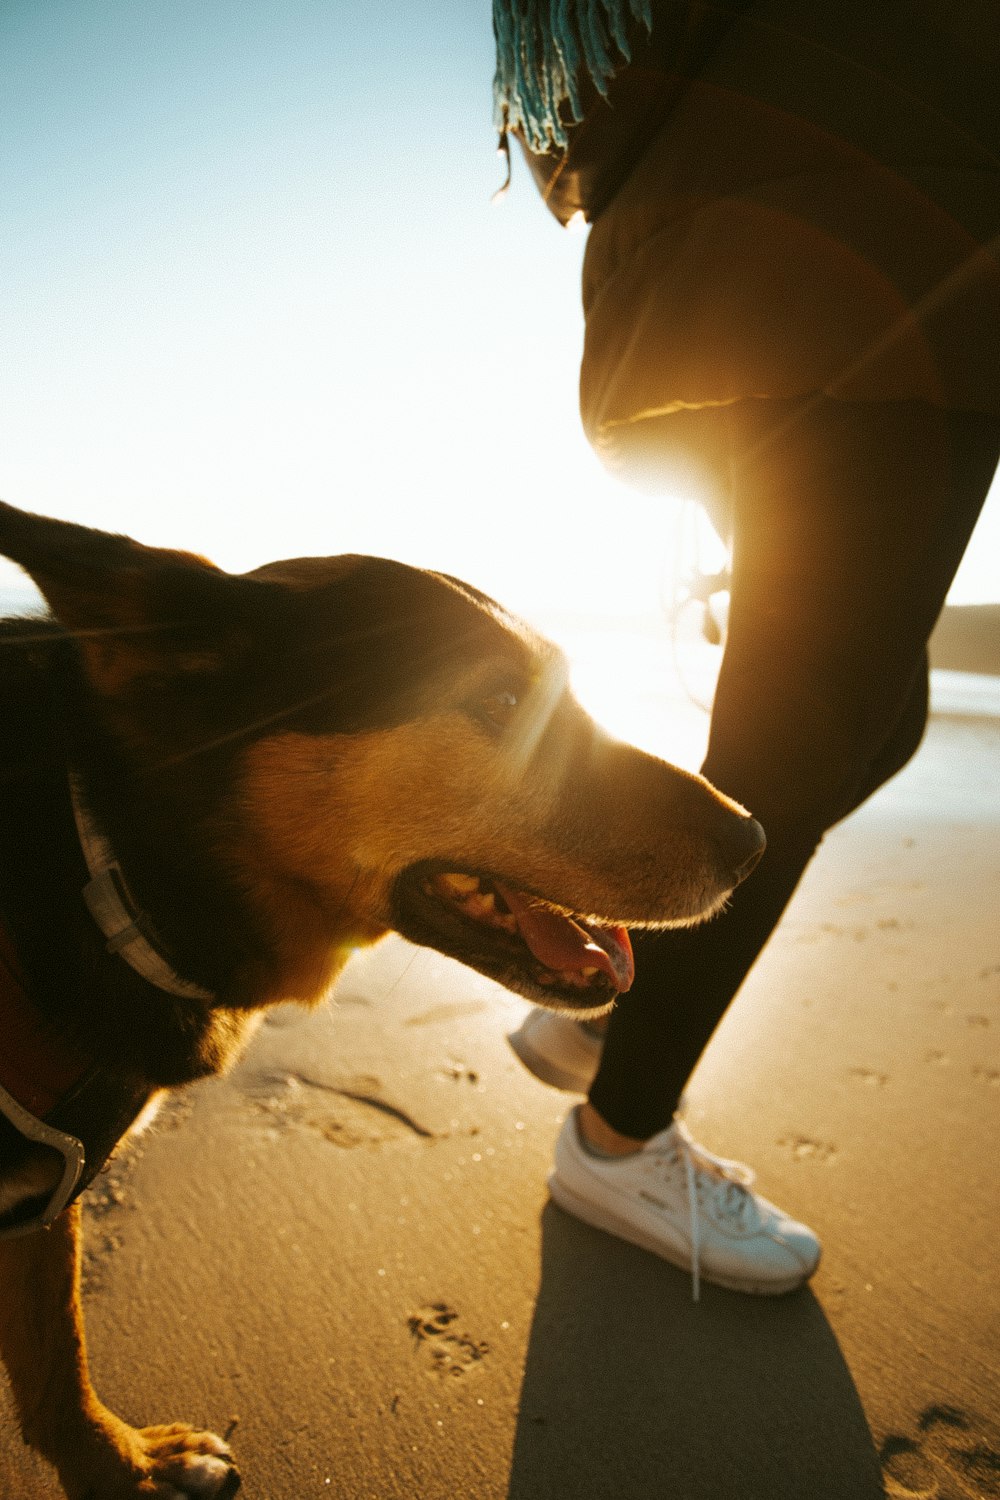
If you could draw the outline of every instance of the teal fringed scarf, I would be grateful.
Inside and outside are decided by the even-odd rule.
[[[531,150],[540,153],[567,145],[563,105],[574,123],[582,117],[579,80],[586,73],[603,97],[614,73],[630,56],[626,27],[630,18],[651,30],[651,0],[494,0],[493,21],[497,50],[497,69],[494,81],[495,123],[503,141],[509,130],[518,130]]]

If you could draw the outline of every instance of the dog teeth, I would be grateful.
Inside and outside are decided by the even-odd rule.
[[[517,932],[516,920],[511,913],[502,911],[498,908],[495,895],[491,892],[478,892],[457,903],[459,909],[470,918],[512,934]]]
[[[548,986],[558,985],[562,988],[585,989],[590,987],[590,980],[600,972],[599,968],[587,966],[579,970],[548,970],[539,972],[536,976],[537,981],[543,985]]]
[[[478,891],[480,883],[478,877],[457,872],[439,875],[436,881],[446,894],[454,896],[466,896]]]
[[[445,899],[470,920],[499,929],[510,934],[517,934],[517,922],[513,915],[498,903],[496,894],[491,889],[484,889],[479,877],[459,872],[450,872],[435,875],[424,887],[426,894]]]

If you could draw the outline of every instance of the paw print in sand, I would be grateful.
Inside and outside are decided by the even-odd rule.
[[[915,1437],[891,1433],[883,1443],[880,1455],[887,1496],[894,1500],[1000,1500],[1000,1433],[977,1415],[949,1405],[934,1405],[925,1409],[917,1420]]]
[[[408,1326],[416,1344],[424,1346],[429,1350],[434,1370],[440,1375],[461,1376],[480,1364],[489,1352],[489,1345],[483,1341],[473,1339],[468,1333],[460,1332],[457,1326],[459,1314],[445,1302],[437,1302],[423,1307],[408,1317]]]

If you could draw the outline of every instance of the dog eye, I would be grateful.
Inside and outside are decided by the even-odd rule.
[[[512,690],[496,691],[476,701],[470,706],[473,716],[489,729],[501,730],[507,727],[518,706],[518,696]]]

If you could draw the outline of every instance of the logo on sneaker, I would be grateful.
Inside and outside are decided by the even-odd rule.
[[[648,1202],[661,1211],[667,1213],[671,1212],[669,1204],[643,1189],[639,1189],[639,1197]]]

